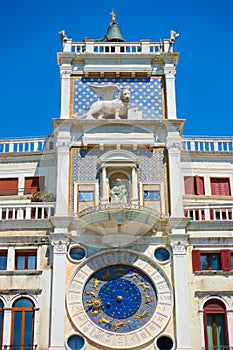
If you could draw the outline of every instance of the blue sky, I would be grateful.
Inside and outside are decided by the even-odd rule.
[[[117,15],[117,21],[121,27],[123,35],[126,41],[138,41],[142,39],[150,39],[155,42],[169,37],[170,29],[178,30],[180,36],[175,45],[175,50],[180,52],[180,59],[177,68],[176,87],[178,118],[187,119],[184,130],[184,135],[227,136],[233,136],[232,122],[233,80],[232,58],[233,54],[233,23],[232,19],[233,11],[233,0],[168,0],[164,1],[160,0],[91,0],[87,1],[73,0],[0,0],[1,43],[0,47],[1,67],[0,103],[1,119],[0,138],[32,136],[39,136],[52,133],[52,118],[59,118],[60,106],[60,90],[59,71],[56,58],[56,52],[60,51],[61,45],[57,32],[64,29],[69,37],[76,41],[82,41],[83,37],[96,38],[101,38],[106,32],[111,19],[109,14],[113,7]]]

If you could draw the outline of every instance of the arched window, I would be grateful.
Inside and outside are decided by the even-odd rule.
[[[4,312],[4,308],[3,310],[4,305],[2,301],[0,299],[0,346],[2,346],[3,330],[3,324]]]
[[[220,300],[216,299],[211,299],[205,303],[204,308],[204,319],[205,341],[205,349],[210,350],[228,348],[229,344],[228,341],[227,324],[226,309],[224,304]]]
[[[27,349],[28,350],[33,348],[34,321],[34,305],[31,300],[24,298],[20,298],[13,304],[12,315],[11,341],[12,346],[18,350],[23,350]]]

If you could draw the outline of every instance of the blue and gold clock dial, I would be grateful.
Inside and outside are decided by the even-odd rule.
[[[94,273],[85,285],[83,293],[83,304],[86,312],[91,320],[95,322],[100,327],[109,331],[123,333],[132,331],[141,327],[148,322],[154,313],[157,300],[155,288],[149,278],[141,271],[137,268],[121,264],[116,265],[107,266]]]

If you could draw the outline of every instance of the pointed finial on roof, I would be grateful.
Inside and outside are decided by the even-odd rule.
[[[112,12],[110,13],[112,17],[112,23],[115,23],[116,21],[116,14],[112,8]]]

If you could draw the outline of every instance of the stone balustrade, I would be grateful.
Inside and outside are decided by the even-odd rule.
[[[164,40],[161,42],[151,42],[148,40],[142,40],[139,42],[117,42],[119,43],[113,42],[97,42],[93,40],[87,40],[84,42],[73,42],[69,39],[63,43],[63,52],[73,52],[77,54],[87,53],[98,54],[104,53],[115,54],[119,53],[130,54],[152,54],[158,52],[172,52],[173,48],[168,39]]]
[[[84,216],[84,215],[92,213],[101,211],[118,210],[123,209],[130,210],[134,210],[144,212],[155,216],[158,217],[160,216],[159,212],[158,212],[154,209],[149,207],[145,207],[138,204],[122,203],[109,203],[105,204],[100,204],[96,206],[90,207],[81,211],[77,216],[80,217]]]
[[[44,202],[34,202],[32,203],[14,203],[0,204],[0,220],[39,220],[48,219],[49,217],[54,215],[54,211],[55,203],[51,202],[48,203]]]
[[[193,152],[232,152],[233,150],[233,138],[222,137],[217,138],[195,137],[184,137],[183,141],[183,149],[184,151]]]
[[[184,206],[184,213],[185,217],[189,217],[193,221],[206,221],[208,220],[231,221],[233,220],[233,205],[207,205],[209,204],[204,205],[203,203],[199,205],[197,204],[194,206]]]
[[[46,151],[54,149],[54,138],[52,134],[48,136],[39,138],[12,139],[4,139],[0,140],[0,153],[10,153],[17,152],[15,153],[35,152],[39,152]],[[233,152],[233,138],[222,137],[217,138],[197,137],[185,137],[182,141],[183,151],[194,152]]]
[[[23,153],[30,152],[28,153],[37,152],[42,152],[47,150],[53,150],[54,148],[54,142],[53,135],[49,136],[38,138],[13,139],[10,139],[0,140],[0,154],[3,153]]]

